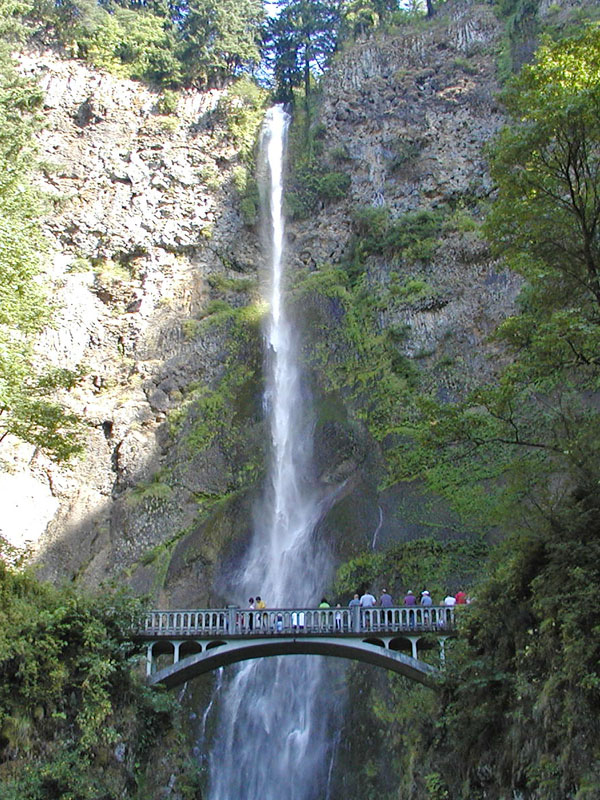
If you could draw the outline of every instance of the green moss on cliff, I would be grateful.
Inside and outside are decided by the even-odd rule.
[[[199,337],[210,327],[221,338],[223,349],[223,367],[218,376],[211,384],[197,383],[188,387],[183,403],[169,415],[170,432],[183,450],[182,455],[184,461],[215,446],[221,454],[226,465],[226,494],[252,484],[258,477],[262,469],[263,453],[255,435],[256,426],[260,423],[260,402],[262,382],[262,343],[260,334],[263,309],[255,304],[235,309],[223,301],[213,301],[211,314],[190,329],[190,336]]]

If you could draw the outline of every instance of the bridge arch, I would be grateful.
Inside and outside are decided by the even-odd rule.
[[[309,637],[296,638],[288,637],[210,642],[202,651],[184,658],[151,674],[148,679],[151,685],[162,685],[168,688],[173,688],[201,675],[221,667],[247,660],[266,657],[289,655],[321,655],[361,661],[393,671],[425,685],[434,686],[440,674],[439,670],[423,661],[398,651],[389,649],[383,639],[338,639],[331,637]]]

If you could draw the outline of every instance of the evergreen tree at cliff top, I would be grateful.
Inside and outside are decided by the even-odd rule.
[[[221,0],[217,3],[212,0],[189,0],[184,7],[178,7],[182,42],[180,51],[187,78],[195,83],[222,82],[245,69],[255,67],[260,59],[259,38],[264,12],[261,0]]]
[[[265,50],[267,59],[271,62],[280,99],[290,100],[294,88],[303,86],[306,98],[310,93],[311,74],[319,74],[324,70],[336,46],[338,29],[340,21],[340,3],[336,0],[278,0],[278,14],[268,21],[266,29]]]

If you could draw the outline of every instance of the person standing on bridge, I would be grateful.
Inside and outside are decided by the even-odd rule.
[[[434,604],[428,590],[423,590],[421,594],[421,599],[420,604],[427,609]],[[425,610],[423,614],[423,625],[429,625],[431,619],[429,610]]]
[[[253,631],[253,612],[255,608],[255,602],[254,597],[249,597],[249,604],[248,608],[250,609],[248,616],[249,623],[248,624],[249,631]]]
[[[391,595],[388,592],[386,588],[383,588],[380,597],[380,606],[383,608],[389,608],[393,606],[393,603]]]
[[[373,596],[367,589],[361,597],[360,596],[359,605],[363,608],[368,608],[372,607],[376,605],[376,600],[374,596]]]
[[[412,609],[416,604],[416,599],[414,594],[412,590],[407,590],[407,593],[404,598],[404,605]],[[415,622],[415,616],[412,610],[408,614],[409,626],[411,629],[414,628]]]
[[[339,633],[342,629],[342,621],[341,604],[338,603],[336,606],[335,617],[334,616],[335,622],[335,630]]]
[[[258,627],[263,626],[266,628],[267,626],[268,615],[265,613],[257,616],[257,623]],[[266,608],[266,603],[257,595],[255,599],[255,605],[256,609],[261,611]]]
[[[364,610],[373,608],[376,604],[376,598],[366,589],[361,597],[359,603],[362,610],[363,625],[368,628],[370,627],[372,612]]]
[[[351,623],[352,627],[359,631],[360,627],[360,610],[359,612],[360,603],[359,594],[355,593],[353,597],[349,603],[349,608],[352,609],[351,616]],[[352,610],[356,608],[356,611]]]
[[[416,599],[414,594],[412,590],[408,590],[406,595],[404,598],[404,605],[407,606],[415,606],[416,604]]]
[[[391,608],[393,605],[392,597],[388,592],[386,588],[383,588],[380,597],[379,603],[382,608],[387,609]],[[392,620],[392,612],[384,612],[384,619],[387,624],[391,626]]]
[[[462,605],[467,604],[467,596],[465,592],[461,589],[459,589],[455,596],[455,604],[458,605]]]

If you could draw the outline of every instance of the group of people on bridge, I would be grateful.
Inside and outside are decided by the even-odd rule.
[[[379,607],[384,608],[392,608],[402,605],[408,608],[418,606],[427,607],[435,605],[430,593],[426,588],[421,592],[419,601],[412,590],[407,590],[401,604],[395,604],[391,595],[386,588],[382,588],[378,601],[369,590],[365,590],[361,596],[356,592],[348,604],[349,609],[358,606],[363,609]],[[464,605],[470,603],[470,597],[460,588],[455,595],[449,593],[439,605],[449,607]],[[267,608],[266,604],[259,595],[249,598],[249,611],[260,611]],[[318,607],[324,609],[332,607],[324,595]],[[341,604],[337,603],[335,608],[341,608]]]
[[[357,605],[363,608],[374,607],[378,605],[383,608],[390,608],[395,606],[392,598],[387,589],[383,588],[380,595],[379,602],[369,591],[365,591],[361,596],[356,592],[348,604],[350,608]],[[421,593],[419,601],[412,590],[407,590],[406,595],[404,596],[402,605],[409,607],[420,605],[425,607],[435,605],[429,591],[425,589]],[[458,605],[468,604],[471,600],[461,588],[455,595],[448,594],[440,605],[451,607]]]

